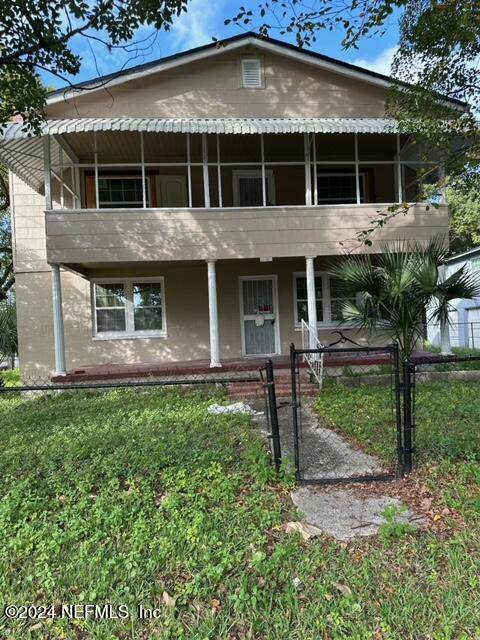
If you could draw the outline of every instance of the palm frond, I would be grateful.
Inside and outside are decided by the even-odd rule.
[[[352,297],[359,291],[366,291],[373,295],[379,294],[379,285],[378,278],[373,267],[369,256],[363,255],[361,256],[350,256],[340,263],[331,266],[329,270],[330,274],[339,281],[341,293],[346,297]]]
[[[16,310],[14,305],[7,304],[0,306],[0,357],[7,358],[15,356],[18,351],[17,322],[16,321]]]

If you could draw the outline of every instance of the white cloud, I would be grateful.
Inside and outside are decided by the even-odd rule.
[[[190,0],[187,7],[187,12],[175,19],[171,31],[173,44],[173,48],[177,50],[181,50],[193,48],[212,42],[212,37],[215,36],[215,26],[216,18],[222,14],[222,9],[225,4],[225,0],[218,0],[208,3],[203,0]]]
[[[368,60],[364,58],[357,58],[351,61],[352,64],[359,66],[365,69],[380,73],[386,75],[391,75],[391,66],[394,56],[397,51],[397,46],[393,46],[384,50],[376,57],[371,60]]]

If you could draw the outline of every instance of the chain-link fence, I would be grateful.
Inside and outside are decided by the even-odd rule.
[[[31,401],[44,398],[52,398],[73,394],[98,393],[107,394],[120,391],[137,390],[201,389],[214,397],[222,396],[236,398],[247,392],[251,396],[261,396],[262,390],[259,373],[249,371],[236,371],[225,373],[220,371],[210,372],[172,372],[163,375],[123,376],[116,377],[109,375],[95,377],[79,376],[77,380],[67,376],[63,377],[26,375],[17,370],[2,370],[0,374],[0,406],[13,411],[22,408],[18,400]]]
[[[466,349],[474,349],[478,350],[480,355],[480,321],[468,321],[460,322],[450,319],[449,328],[449,338],[451,346],[455,348]],[[441,345],[441,329],[439,323],[426,323],[424,331],[424,337],[426,346],[440,349]],[[478,317],[478,311],[475,316]]]
[[[358,347],[348,346],[313,349],[296,349],[292,344],[290,356],[290,369],[281,368],[269,359],[260,371],[172,371],[161,376],[80,379],[21,376],[18,370],[0,371],[0,409],[6,425],[10,413],[24,410],[26,401],[31,412],[45,400],[79,394],[104,394],[132,390],[196,389],[213,399],[259,401],[263,396],[273,463],[278,470],[286,459],[292,460],[299,482],[332,483],[394,478],[432,461],[480,458],[480,355],[447,357],[433,353],[418,355],[400,363],[397,345],[382,347]]]
[[[428,463],[436,463],[442,460],[463,460],[480,458],[480,355],[467,357],[432,355],[425,357],[413,357],[403,364],[403,416],[405,440],[405,468],[407,472]]]

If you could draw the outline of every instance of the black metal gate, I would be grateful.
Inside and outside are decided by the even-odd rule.
[[[300,483],[335,483],[389,479],[402,474],[403,462],[403,447],[401,409],[401,386],[398,347],[394,345],[383,347],[357,347],[298,350],[291,344],[291,362],[293,442],[293,455],[297,478]],[[318,386],[312,396],[313,380]]]

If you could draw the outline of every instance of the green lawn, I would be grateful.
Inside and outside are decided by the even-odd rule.
[[[321,640],[380,640],[395,639],[470,640],[480,635],[479,506],[480,466],[473,461],[462,463],[445,462],[431,470],[427,481],[437,491],[439,511],[445,506],[459,509],[468,523],[445,540],[427,532],[386,540],[382,538],[344,546],[323,537],[307,545],[282,531],[282,523],[292,518],[287,479],[276,481],[262,444],[247,418],[208,415],[209,399],[202,393],[151,390],[69,395],[31,399],[0,397],[0,537],[0,613],[6,604],[95,603],[126,604],[132,614],[129,619],[104,621],[55,619],[11,622],[0,617],[0,638],[22,640],[29,638],[91,640],[138,639]],[[157,620],[137,620],[136,607],[140,604],[161,609]],[[177,600],[174,606],[166,606],[161,598],[164,591]],[[340,583],[349,587],[352,595],[343,595],[334,585]]]
[[[473,360],[469,361],[465,361],[456,364],[450,363],[443,364],[429,365],[425,368],[436,370],[480,370],[480,360]],[[461,358],[478,357],[480,356],[480,348],[460,347],[452,347],[453,354]],[[440,353],[440,348],[441,347],[427,343],[424,346],[424,350],[436,353]]]
[[[480,386],[478,382],[427,382],[417,381],[416,387],[415,416],[415,442],[417,461],[421,463],[443,459],[456,460],[472,458],[480,460]],[[355,387],[329,384],[320,392],[316,405],[323,421],[360,443],[369,452],[378,455],[387,461],[391,461],[394,455],[395,439],[395,423],[392,411],[392,393],[389,387],[362,385]]]
[[[0,371],[0,384],[7,387],[20,386],[21,381],[20,372],[17,368],[13,370],[8,370]]]

